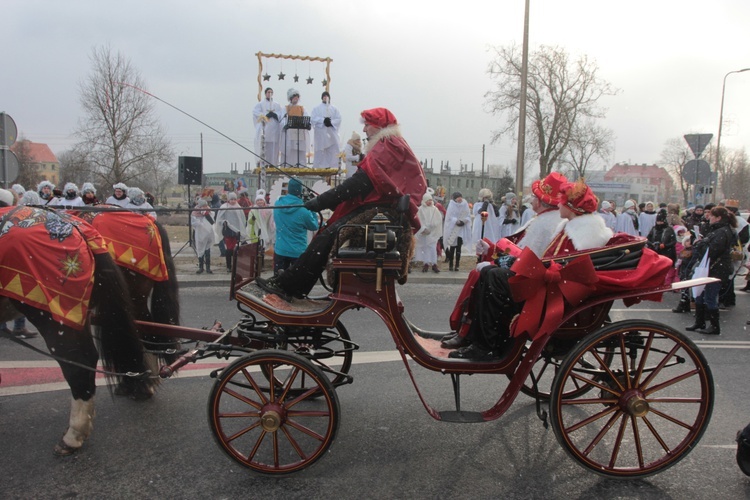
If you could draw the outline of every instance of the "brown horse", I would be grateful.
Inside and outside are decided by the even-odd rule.
[[[0,208],[0,316],[1,322],[21,313],[38,329],[52,355],[58,362],[72,393],[72,402],[68,428],[54,450],[57,455],[69,455],[81,447],[93,428],[96,365],[100,356],[109,380],[126,387],[131,394],[147,397],[153,394],[158,379],[149,377],[142,343],[137,335],[127,285],[120,270],[107,252],[103,241],[92,227],[78,219],[49,210],[29,207]],[[90,321],[89,307],[95,312],[96,321]],[[126,373],[141,374],[137,377],[127,376]],[[98,340],[98,351],[93,338]],[[92,322],[95,333],[92,337]]]

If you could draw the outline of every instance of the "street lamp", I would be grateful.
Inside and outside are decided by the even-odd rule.
[[[720,148],[723,119],[723,112],[725,92],[726,80],[729,75],[735,73],[740,73],[750,71],[750,68],[743,68],[743,69],[731,71],[726,74],[723,79],[720,113],[720,117],[717,140],[717,145],[715,159],[717,178],[716,182],[718,182],[718,175],[720,164]],[[716,187],[713,182],[708,183],[713,186],[712,195],[712,201],[716,202]]]

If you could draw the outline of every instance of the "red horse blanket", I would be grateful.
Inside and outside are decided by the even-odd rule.
[[[93,226],[102,236],[107,243],[110,254],[118,265],[143,275],[154,281],[165,281],[169,279],[167,268],[163,255],[162,240],[154,220],[150,216],[133,212],[120,211],[84,212],[75,214]]]
[[[0,288],[0,294],[23,302],[49,312],[57,320],[73,328],[81,329],[85,323],[94,280],[94,254],[107,252],[107,246],[100,234],[90,225],[74,217],[48,210],[27,207],[0,208]]]

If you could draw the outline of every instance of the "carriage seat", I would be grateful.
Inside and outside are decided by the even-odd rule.
[[[580,256],[589,255],[596,271],[611,271],[631,269],[636,269],[643,254],[643,249],[646,245],[648,239],[641,237],[632,236],[625,233],[616,233],[607,243],[604,247],[573,252],[562,257],[557,257],[543,260],[548,261],[553,261],[563,265]]]

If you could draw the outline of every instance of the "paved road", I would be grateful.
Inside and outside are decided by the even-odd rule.
[[[2,444],[0,498],[239,498],[254,497],[283,498],[595,498],[747,498],[750,482],[734,464],[734,434],[750,420],[749,358],[750,338],[744,325],[750,296],[741,294],[738,308],[724,315],[724,334],[718,339],[697,336],[715,377],[716,397],[713,419],[700,445],[683,461],[665,472],[644,480],[618,481],[602,478],[578,466],[564,453],[551,430],[545,430],[537,418],[532,400],[521,394],[506,415],[495,422],[472,425],[442,423],[432,420],[424,411],[383,326],[372,312],[348,312],[342,319],[364,353],[355,354],[354,384],[338,389],[343,421],[331,451],[313,467],[287,478],[266,478],[246,471],[227,458],[213,442],[207,425],[206,402],[213,381],[205,375],[194,377],[189,373],[165,382],[155,399],[141,404],[109,397],[105,390],[99,390],[95,432],[80,454],[63,460],[52,456],[51,447],[65,429],[70,397],[66,390],[0,396],[0,440]],[[458,289],[456,285],[408,285],[399,290],[411,320],[430,330],[444,329],[445,319]],[[183,323],[193,326],[209,325],[216,318],[229,322],[240,316],[222,289],[197,287],[183,290]],[[482,409],[497,398],[505,384],[504,379],[476,376],[463,379],[463,402],[466,409]],[[667,312],[677,298],[669,296],[664,304],[643,304],[627,311],[618,303],[612,314],[614,320],[637,317],[652,319],[679,327],[689,322],[688,316]],[[417,382],[431,404],[443,410],[452,408],[450,378],[416,367]],[[9,363],[45,360],[0,338],[0,372],[5,383]],[[2,384],[0,392],[13,389]]]

